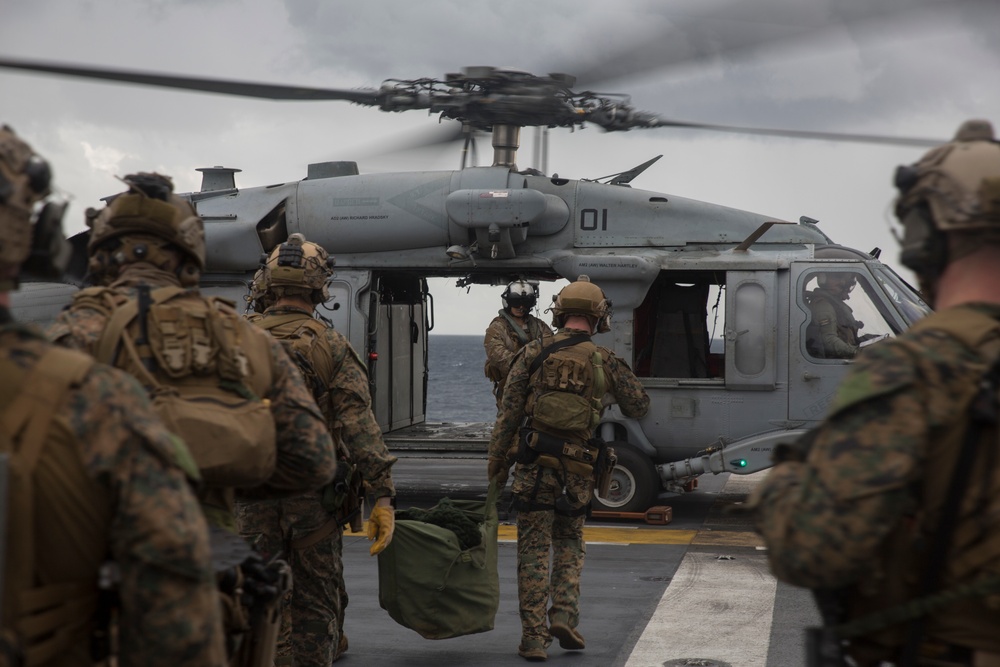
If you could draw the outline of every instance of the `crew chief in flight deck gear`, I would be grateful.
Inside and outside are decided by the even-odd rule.
[[[504,385],[515,353],[531,340],[541,340],[543,345],[547,345],[552,339],[552,332],[549,326],[530,312],[537,303],[537,294],[534,286],[526,281],[520,280],[509,283],[501,296],[503,307],[489,325],[485,333],[484,344],[486,355],[484,370],[486,377],[493,381],[493,390],[499,411]]]

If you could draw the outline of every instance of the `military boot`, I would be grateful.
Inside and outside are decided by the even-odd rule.
[[[540,639],[528,638],[522,638],[521,642],[518,648],[518,655],[529,661],[538,662],[547,661],[546,642]]]
[[[568,615],[564,613],[556,613],[551,615],[549,631],[553,638],[558,639],[560,647],[566,650],[583,650],[585,647],[585,641],[581,634],[574,628],[570,626],[569,622]]]

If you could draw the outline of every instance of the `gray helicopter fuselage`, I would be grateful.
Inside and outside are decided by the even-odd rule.
[[[832,270],[850,272],[860,285],[853,307],[872,336],[895,336],[926,311],[926,306],[898,276],[872,256],[837,246],[811,222],[789,223],[735,209],[624,186],[517,173],[501,166],[446,172],[342,175],[246,189],[226,188],[189,194],[205,221],[207,256],[204,290],[241,300],[263,254],[298,231],[336,256],[335,272],[323,312],[369,362],[375,414],[388,437],[425,424],[427,343],[435,317],[425,278],[455,276],[468,283],[501,284],[521,276],[541,280],[574,279],[587,274],[615,305],[611,331],[594,338],[632,366],[650,395],[652,408],[644,419],[628,419],[611,405],[597,431],[620,452],[614,495],[602,502],[608,509],[645,510],[662,490],[679,490],[704,471],[747,473],[769,467],[772,447],[795,438],[820,420],[851,360],[818,353],[809,303],[819,275]]]

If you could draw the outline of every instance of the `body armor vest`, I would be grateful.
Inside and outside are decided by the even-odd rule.
[[[601,399],[606,391],[606,384],[603,370],[603,357],[593,342],[588,339],[569,345],[563,346],[547,354],[548,350],[570,338],[570,334],[559,334],[550,348],[544,348],[539,356],[543,360],[531,374],[529,382],[531,389],[524,411],[531,419],[530,424],[532,428],[575,443],[583,443],[590,439],[600,420],[602,409]]]
[[[89,477],[80,458],[80,446],[65,417],[54,413],[68,391],[83,381],[94,362],[89,356],[59,348],[47,348],[33,369],[26,371],[3,358],[0,363],[4,383],[0,390],[0,452],[9,455],[8,526],[2,607],[4,641],[14,644],[22,653],[24,667],[42,664],[58,656],[67,665],[91,665],[89,642],[98,597],[97,573],[107,554],[106,540],[110,529],[111,505],[106,493]],[[34,533],[38,526],[45,526],[44,536]]]

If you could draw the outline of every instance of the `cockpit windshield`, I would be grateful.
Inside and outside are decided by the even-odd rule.
[[[902,315],[906,321],[907,326],[911,326],[917,321],[931,312],[931,308],[927,305],[916,291],[888,266],[884,265],[873,266],[876,279]]]

